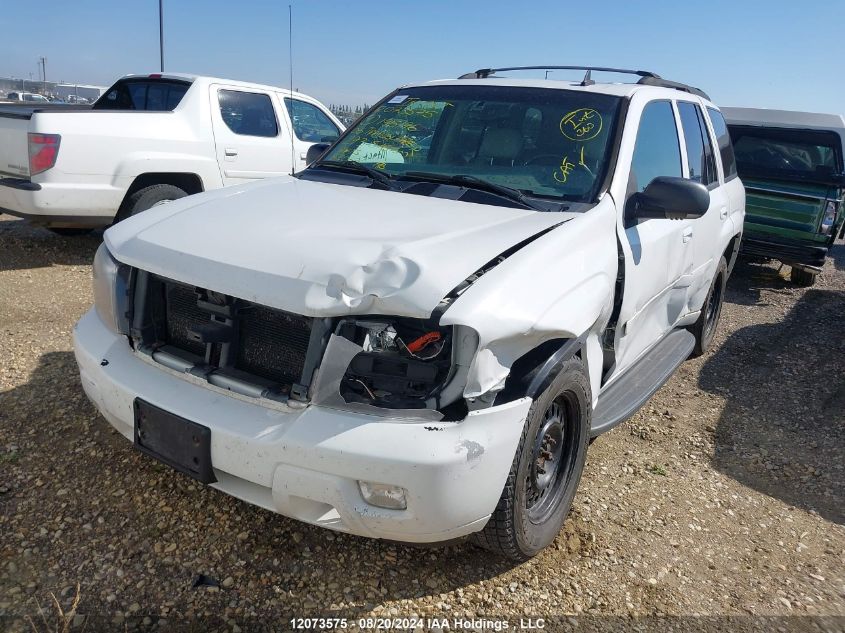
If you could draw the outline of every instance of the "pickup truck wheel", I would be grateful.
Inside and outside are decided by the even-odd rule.
[[[695,345],[690,357],[694,358],[703,355],[710,347],[713,341],[720,317],[722,308],[727,277],[727,263],[724,257],[721,257],[712,283],[698,319],[688,330],[695,336]]]
[[[121,206],[114,221],[119,222],[136,214],[140,213],[160,204],[163,204],[181,198],[186,197],[188,194],[180,188],[169,184],[159,184],[146,187],[137,191],[127,198]]]
[[[547,390],[534,401],[527,416],[519,445],[501,496],[496,508],[484,529],[473,537],[476,544],[505,557],[518,561],[527,560],[555,540],[570,509],[585,463],[590,433],[591,405],[590,384],[586,370],[580,359],[574,358],[565,362],[560,372]]]
[[[802,287],[810,287],[814,285],[816,280],[816,273],[798,268],[792,267],[790,274],[790,280],[795,284]]]

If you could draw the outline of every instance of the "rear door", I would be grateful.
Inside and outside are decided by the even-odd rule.
[[[225,185],[237,184],[251,180],[282,175],[290,172],[291,166],[289,137],[278,119],[271,92],[216,84],[210,87],[211,113],[217,159]]]
[[[277,93],[284,106],[293,132],[294,155],[296,163],[296,172],[307,167],[306,155],[309,148],[316,143],[332,143],[339,137],[342,127],[331,115],[316,103],[302,98],[298,95],[291,96]]]
[[[624,289],[616,335],[616,370],[621,373],[670,331],[687,307],[693,267],[692,220],[647,219],[643,220],[623,220],[624,231],[620,241],[624,256]],[[669,99],[645,103],[639,122],[627,186],[626,207],[634,193],[642,192],[653,179],[659,176],[682,177],[684,170],[675,109]]]
[[[692,272],[694,283],[690,298],[690,311],[698,310],[708,290],[722,251],[721,244],[734,234],[730,218],[730,203],[725,189],[721,184],[717,168],[716,151],[704,113],[700,104],[688,101],[676,101],[681,123],[687,167],[684,177],[707,186],[710,196],[710,205],[706,213],[699,218],[689,221],[693,234],[692,246],[693,268]],[[722,239],[723,233],[727,238]]]

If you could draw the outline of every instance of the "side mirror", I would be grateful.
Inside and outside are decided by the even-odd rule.
[[[309,147],[306,153],[306,164],[311,165],[317,160],[329,149],[330,145],[329,143],[318,143]]]
[[[710,205],[710,193],[704,185],[684,178],[676,177],[657,177],[649,183],[643,192],[634,194],[629,201],[631,205],[630,212],[631,219],[697,219],[706,213]]]

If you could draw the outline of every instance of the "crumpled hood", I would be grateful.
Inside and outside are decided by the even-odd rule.
[[[162,205],[116,225],[105,233],[105,244],[119,261],[169,278],[296,313],[312,316],[338,316],[351,313],[383,314],[427,318],[444,296],[472,273],[510,247],[574,215],[570,213],[543,213],[282,177],[214,191]]]

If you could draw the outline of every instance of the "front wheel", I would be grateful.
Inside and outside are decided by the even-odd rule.
[[[709,349],[712,344],[721,314],[727,277],[727,261],[721,256],[717,269],[698,319],[688,330],[695,336],[695,345],[690,357],[697,357],[702,355]]]
[[[474,536],[475,543],[502,556],[519,561],[526,560],[538,553],[556,538],[570,509],[585,463],[590,433],[591,411],[591,391],[587,371],[580,359],[574,358],[565,362],[559,374],[545,392],[534,401],[527,416],[520,442],[499,502],[485,528]]]

